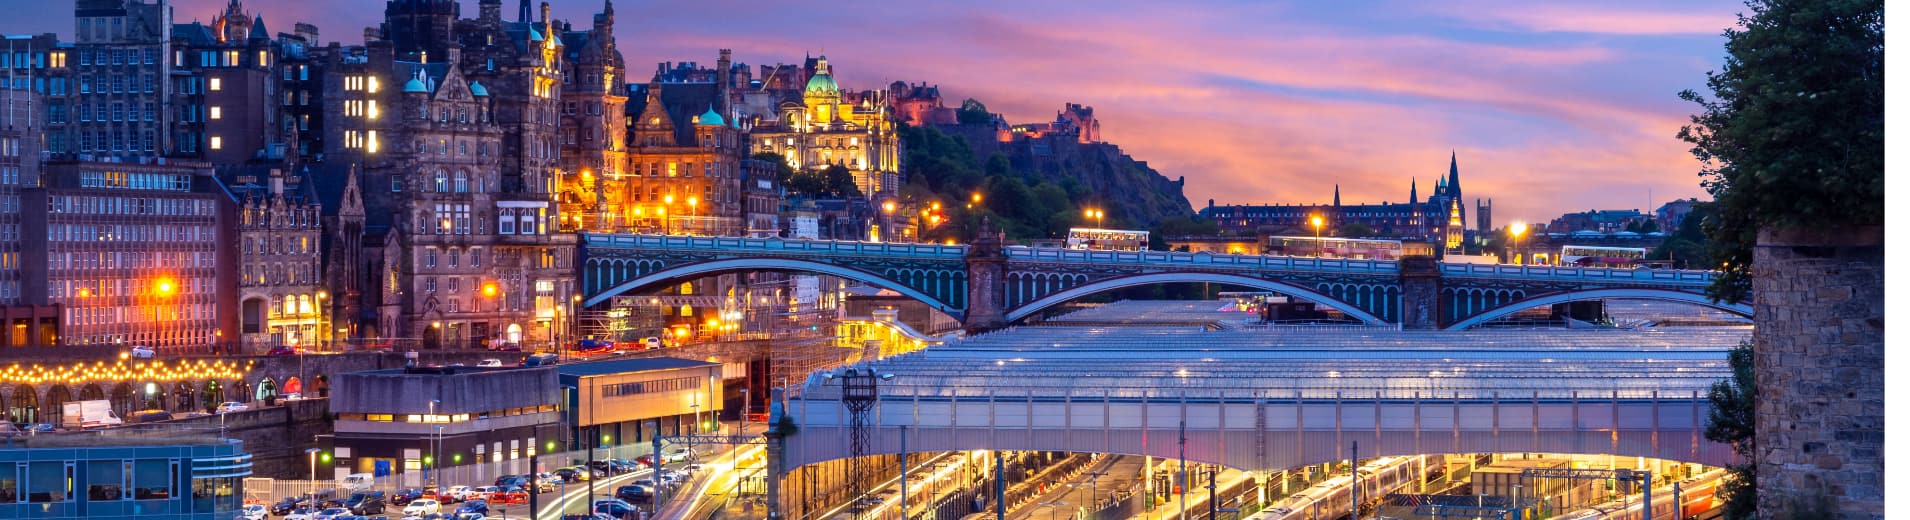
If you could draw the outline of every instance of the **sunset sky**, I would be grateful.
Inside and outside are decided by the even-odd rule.
[[[1414,176],[1426,194],[1456,149],[1466,196],[1495,198],[1495,222],[1546,221],[1566,211],[1637,208],[1681,197],[1703,197],[1697,163],[1674,135],[1695,107],[1676,98],[1682,89],[1703,89],[1704,74],[1722,64],[1723,31],[1745,7],[1737,2],[1295,2],[1019,1],[897,2],[891,1],[771,2],[766,1],[616,2],[618,38],[633,82],[647,80],[659,60],[714,62],[717,48],[733,48],[737,60],[754,66],[792,61],[825,49],[845,88],[876,88],[896,80],[938,84],[951,107],[972,96],[1015,122],[1046,121],[1067,101],[1094,106],[1106,138],[1170,178],[1187,177],[1186,195],[1197,210],[1207,204],[1327,202],[1337,182],[1347,203],[1402,201]],[[318,24],[321,40],[360,43],[363,28],[380,22],[384,2],[371,0],[250,0],[245,8],[263,13],[270,30],[289,32],[294,20]],[[56,32],[71,39],[71,1],[0,0],[0,33]],[[599,1],[557,0],[552,15],[582,27],[603,6]],[[175,21],[210,20],[227,0],[175,0]],[[476,17],[476,0],[463,1],[464,17]],[[514,18],[517,0],[505,0],[506,18]]]

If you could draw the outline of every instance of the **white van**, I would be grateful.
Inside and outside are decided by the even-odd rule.
[[[369,473],[355,473],[343,477],[340,481],[340,486],[353,492],[369,490],[374,484],[374,476]]]

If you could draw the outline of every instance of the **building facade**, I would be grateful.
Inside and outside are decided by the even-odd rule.
[[[419,367],[350,373],[338,376],[330,400],[331,412],[337,415],[331,452],[337,477],[353,473],[399,474],[407,486],[424,486],[426,471],[484,461],[504,461],[530,457],[541,442],[562,438],[557,375],[554,368]],[[390,398],[402,394],[406,399]]]
[[[750,137],[754,153],[776,153],[798,170],[819,170],[838,165],[848,169],[865,198],[878,200],[893,198],[901,184],[899,142],[887,90],[846,91],[838,85],[825,55],[807,60],[801,68],[786,65],[767,71],[756,103],[747,103],[745,117],[754,117]],[[792,90],[787,80],[776,81],[793,75],[803,78],[800,90]]]
[[[22,190],[22,250],[43,252],[23,257],[21,272],[24,305],[59,305],[63,311],[62,345],[144,345],[162,349],[208,349],[238,335],[236,316],[221,310],[237,308],[237,259],[236,207],[230,194],[213,178],[204,163],[168,163],[158,160],[135,162],[48,162],[41,186]]]
[[[723,408],[723,366],[718,363],[672,358],[649,358],[558,365],[559,383],[563,387],[565,424],[574,428],[569,434],[574,446],[590,446],[589,439],[597,436],[602,444],[615,445],[651,441],[660,427],[662,435],[682,435],[711,430]],[[699,422],[706,427],[697,430]]]
[[[101,519],[226,520],[235,517],[244,499],[243,478],[252,475],[250,457],[238,440],[204,438],[168,437],[35,436],[19,438],[0,451],[0,519]]]
[[[238,231],[241,262],[239,288],[240,341],[248,352],[260,353],[278,345],[322,350],[331,339],[327,299],[331,296],[323,284],[320,268],[322,247],[321,218],[322,209],[309,181],[294,178],[289,189],[287,175],[274,167],[261,180],[248,175],[229,188],[238,199]]]

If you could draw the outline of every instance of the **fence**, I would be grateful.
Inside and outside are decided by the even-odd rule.
[[[438,469],[411,471],[375,477],[369,489],[389,493],[408,488],[423,488],[434,483],[441,489],[462,485],[476,487],[493,485],[498,477],[509,475],[520,475],[534,472],[529,456],[515,459],[454,466]],[[569,466],[585,464],[587,460],[602,460],[608,458],[631,460],[652,453],[652,446],[648,441],[588,450],[575,450],[538,454],[536,471],[543,472]],[[336,480],[279,479],[270,481],[268,489],[256,491],[250,487],[266,483],[247,481],[246,500],[269,504],[286,497],[302,496],[308,493],[331,494],[342,497],[352,493]],[[707,454],[712,450],[712,446],[696,446],[698,454]],[[574,482],[563,487],[588,486],[589,482]]]

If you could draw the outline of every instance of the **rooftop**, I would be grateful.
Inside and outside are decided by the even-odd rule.
[[[678,358],[656,357],[566,364],[557,365],[557,370],[561,376],[583,377],[599,376],[625,373],[710,366],[718,366],[718,363]]]

